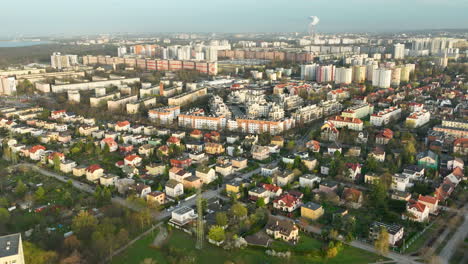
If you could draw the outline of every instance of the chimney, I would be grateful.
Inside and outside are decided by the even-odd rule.
[[[164,96],[164,86],[163,82],[160,82],[159,88],[160,86],[159,92],[160,96]]]

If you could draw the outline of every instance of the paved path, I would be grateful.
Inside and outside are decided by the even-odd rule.
[[[449,263],[449,261],[455,252],[458,245],[467,237],[468,233],[468,204],[461,209],[460,209],[458,213],[465,217],[463,222],[458,228],[454,234],[449,240],[446,245],[442,250],[439,255],[444,263]]]
[[[386,257],[391,259],[397,263],[402,264],[419,264],[422,263],[417,261],[416,262],[415,257],[411,257],[393,252],[390,251]],[[371,252],[377,254],[379,254],[375,248],[371,245],[355,240],[348,244],[354,247]]]
[[[166,239],[168,237],[168,233],[167,229],[164,225],[160,225],[159,230],[159,232],[155,238],[152,244],[153,247],[159,248]]]

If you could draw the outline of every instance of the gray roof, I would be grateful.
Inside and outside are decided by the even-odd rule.
[[[309,202],[301,206],[309,209],[316,211],[314,210],[316,210],[322,207],[321,205],[311,202]]]
[[[12,234],[0,237],[0,258],[17,255],[19,250],[19,246],[21,238],[21,234],[19,233],[15,233],[17,234]]]

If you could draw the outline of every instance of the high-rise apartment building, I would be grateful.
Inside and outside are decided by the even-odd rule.
[[[303,80],[307,80],[311,81],[316,80],[316,74],[318,65],[316,64],[308,64],[304,65],[301,65],[301,79]]]
[[[317,82],[333,82],[335,78],[335,66],[333,65],[322,65],[317,68],[316,79]]]
[[[335,83],[338,84],[350,84],[352,81],[352,70],[351,68],[347,68],[341,67],[342,68],[337,68],[335,72]]]
[[[353,67],[353,82],[360,83],[361,83],[365,82],[366,78],[366,66],[356,65],[354,66]]]
[[[63,55],[59,52],[54,52],[51,57],[51,67],[57,69],[67,68],[78,64],[78,56],[76,55]]]
[[[394,45],[394,59],[404,59],[405,53],[405,45],[399,43]]]
[[[374,86],[381,88],[389,88],[391,84],[392,70],[384,68],[378,68],[373,71],[372,84]]]

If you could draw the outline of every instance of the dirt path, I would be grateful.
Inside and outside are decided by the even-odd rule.
[[[167,228],[163,225],[160,225],[159,230],[159,232],[155,238],[152,244],[152,247],[154,247],[158,248],[162,246],[162,245],[166,240],[168,236],[168,232]]]

